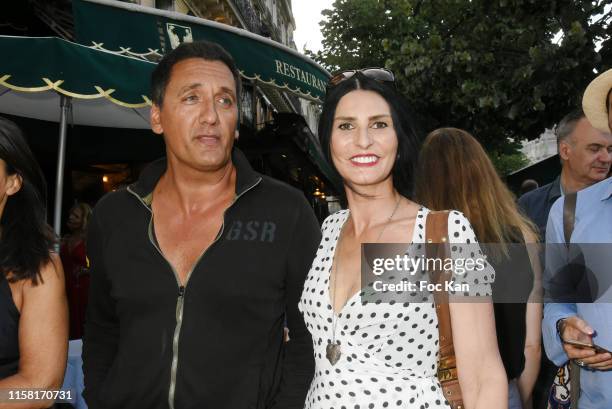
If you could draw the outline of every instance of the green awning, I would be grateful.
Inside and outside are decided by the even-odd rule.
[[[60,94],[73,98],[72,123],[86,125],[149,129],[149,78],[156,64],[136,59],[96,50],[55,37],[24,37],[0,36],[0,54],[4,56],[0,61],[0,112],[20,116],[53,121],[59,121]]]
[[[313,61],[296,51],[271,40],[234,27],[195,17],[122,2],[105,0],[73,0],[73,9],[76,37],[79,43],[98,49],[149,60],[157,60],[184,41],[208,40],[222,45],[234,58],[243,78],[259,81],[308,99],[320,102],[324,97],[326,83],[329,77],[329,73]]]
[[[150,129],[149,114],[151,102],[148,96],[150,76],[156,64],[138,59],[101,51],[54,37],[24,37],[0,36],[0,54],[6,57],[0,59],[0,113],[56,122],[60,120],[60,95],[72,97],[72,113],[68,119],[71,124],[106,127]],[[324,159],[313,135],[305,152],[330,181],[333,173]]]

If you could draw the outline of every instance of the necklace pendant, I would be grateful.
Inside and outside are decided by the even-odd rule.
[[[326,348],[326,356],[329,361],[331,365],[335,365],[337,363],[341,356],[341,350],[340,345],[336,342],[329,342]]]

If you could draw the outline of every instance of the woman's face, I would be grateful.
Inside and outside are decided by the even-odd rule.
[[[83,224],[83,217],[81,209],[78,207],[74,207],[70,212],[70,213],[68,217],[67,226],[71,231],[75,231],[81,229]]]
[[[334,165],[343,179],[355,187],[362,186],[369,186],[379,184],[389,178],[397,156],[398,142],[391,115],[391,110],[385,99],[376,92],[363,90],[354,90],[342,97],[337,106],[333,123],[330,146],[331,155]]]

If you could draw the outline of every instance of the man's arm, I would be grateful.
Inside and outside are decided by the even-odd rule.
[[[562,197],[555,202],[550,211],[548,219],[546,231],[545,268],[544,280],[545,298],[548,301],[554,301],[554,294],[551,295],[551,282],[558,280],[557,276],[567,262],[568,261],[567,252],[564,245],[565,241],[563,230],[563,213],[562,213],[564,198]],[[576,304],[547,302],[544,307],[544,316],[542,324],[542,332],[545,350],[546,354],[550,360],[558,366],[562,366],[567,362],[568,358],[563,348],[562,342],[557,333],[557,320],[576,315]]]
[[[545,350],[547,356],[555,365],[560,366],[564,365],[568,361],[568,357],[563,348],[563,345],[557,331],[557,321],[569,317],[576,315],[576,305],[567,303],[547,303],[544,307],[544,317],[542,325],[542,332]]]
[[[314,355],[311,335],[305,325],[303,317],[297,307],[303,290],[304,282],[314,259],[321,236],[319,225],[309,205],[303,200],[298,216],[287,255],[286,306],[287,322],[290,340],[287,342],[280,389],[273,405],[274,409],[303,409],[306,395],[314,374]]]
[[[118,341],[119,325],[115,309],[115,303],[110,294],[111,286],[105,267],[103,250],[104,246],[104,239],[101,226],[98,217],[98,212],[94,211],[89,225],[87,246],[91,280],[90,284],[89,297],[83,344],[83,365],[85,388],[83,395],[90,409],[101,407],[100,396],[100,389],[112,364],[116,354]]]

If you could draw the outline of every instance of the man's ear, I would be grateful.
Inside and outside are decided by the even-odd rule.
[[[565,160],[569,160],[570,150],[571,152],[571,147],[568,141],[561,141],[559,144],[559,155],[561,159]]]
[[[154,104],[153,104],[150,111],[150,118],[151,128],[154,133],[158,134],[162,134],[163,132],[163,128],[161,122],[161,109],[158,105]]]
[[[7,189],[6,193],[9,197],[10,196],[15,194],[21,189],[23,182],[22,176],[16,173],[17,174],[10,175],[8,178]]]
[[[235,131],[235,140],[238,140],[239,138],[239,131],[237,128]]]

